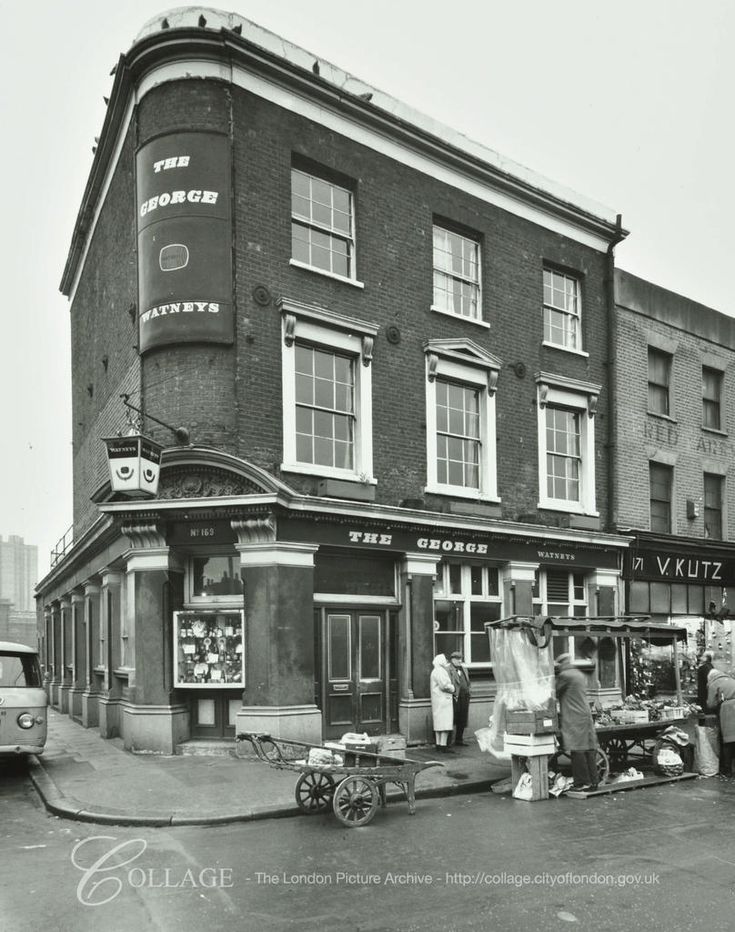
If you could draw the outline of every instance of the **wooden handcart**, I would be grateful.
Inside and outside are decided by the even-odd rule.
[[[438,761],[420,761],[395,757],[356,749],[321,746],[293,740],[276,739],[267,734],[243,732],[236,735],[237,741],[249,741],[259,759],[277,769],[294,771],[300,774],[295,787],[295,800],[300,809],[308,815],[326,812],[331,807],[338,820],[348,827],[365,826],[372,820],[380,804],[386,806],[386,785],[391,784],[398,786],[404,793],[408,803],[409,814],[415,814],[415,781],[418,774],[427,768],[444,765]],[[325,763],[309,763],[312,752],[324,752]],[[332,762],[325,762],[330,754]]]

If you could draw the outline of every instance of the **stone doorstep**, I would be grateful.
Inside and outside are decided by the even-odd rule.
[[[232,739],[190,739],[177,745],[175,751],[176,756],[195,756],[228,757],[234,758],[238,757],[236,742]]]

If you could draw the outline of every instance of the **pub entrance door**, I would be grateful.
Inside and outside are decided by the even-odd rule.
[[[218,739],[235,737],[235,726],[237,713],[242,705],[242,691],[235,689],[230,690],[192,690],[189,700],[190,712],[190,730],[192,738],[207,738]]]
[[[324,736],[329,739],[338,738],[347,731],[373,735],[384,733],[387,729],[389,714],[388,684],[390,679],[388,641],[388,613],[384,611],[331,609],[317,610],[317,640],[321,671],[321,692]]]

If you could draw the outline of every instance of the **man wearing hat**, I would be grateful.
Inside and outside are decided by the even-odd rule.
[[[587,695],[587,680],[583,672],[573,666],[570,654],[566,653],[556,657],[556,694],[559,701],[563,749],[571,758],[573,782],[573,789],[596,790],[598,782],[596,763],[597,740],[594,723]]]
[[[464,746],[463,734],[468,722],[468,714],[471,688],[468,674],[462,662],[462,654],[458,651],[453,651],[450,656],[450,672],[455,689],[454,694],[454,721],[455,733],[454,744],[458,746]]]

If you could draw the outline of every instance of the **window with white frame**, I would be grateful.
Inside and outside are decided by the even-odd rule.
[[[501,362],[472,341],[466,340],[435,341],[425,343],[426,362],[427,492],[470,498],[497,501],[496,427],[495,422],[495,389]]]
[[[433,308],[477,321],[482,318],[481,301],[480,247],[478,241],[435,224],[433,230]]]
[[[589,615],[586,578],[584,573],[560,569],[549,568],[536,570],[532,594],[534,612],[538,615],[557,617],[583,617]],[[574,646],[579,646],[575,637],[555,636],[553,643],[555,656],[569,651],[573,659],[579,659]]]
[[[594,438],[594,418],[600,386],[541,373],[537,376],[538,398],[538,435],[540,494],[539,507],[591,515],[596,515]]]
[[[292,194],[292,258],[297,263],[351,280],[355,278],[354,261],[355,242],[354,231],[354,205],[352,192],[346,188],[310,173],[293,167],[291,174]]]
[[[461,651],[466,663],[473,666],[482,665],[486,667],[490,666],[489,640],[484,627],[485,622],[503,618],[502,597],[502,572],[496,567],[478,564],[453,562],[443,562],[438,565],[434,586],[434,653],[444,653],[448,658],[453,651]]]
[[[283,324],[283,419],[284,445],[283,470],[373,483],[372,443],[372,354],[377,325],[282,298],[281,305]]]
[[[543,273],[544,341],[553,345],[571,350],[581,350],[581,311],[580,282],[576,277],[545,267]]]

